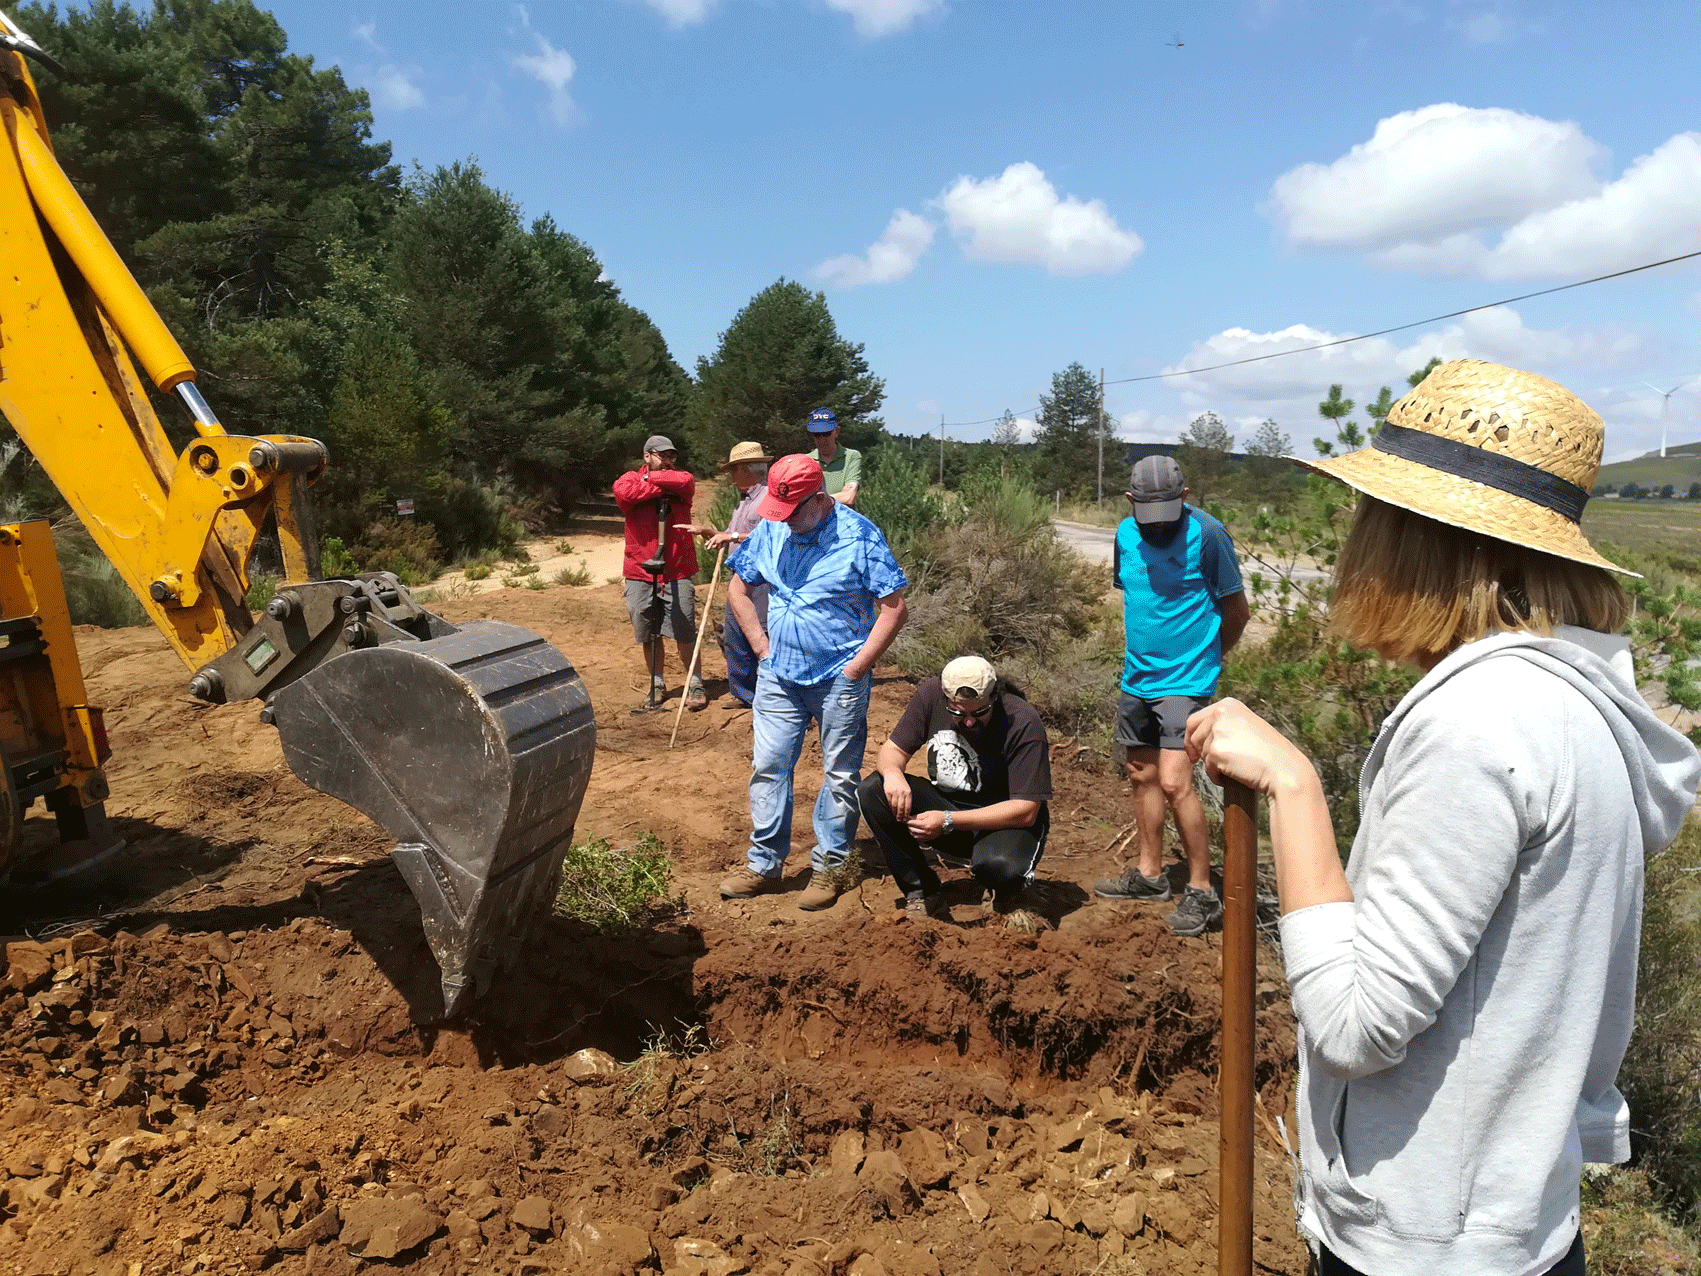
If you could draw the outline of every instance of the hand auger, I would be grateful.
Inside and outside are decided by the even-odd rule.
[[[632,713],[653,713],[662,707],[663,691],[658,685],[658,678],[665,660],[665,649],[659,627],[666,613],[665,596],[666,549],[671,503],[670,497],[663,495],[657,501],[657,546],[655,555],[640,565],[652,578],[652,596],[650,609],[655,618],[658,631],[646,645],[646,660],[649,677],[649,685],[644,705]]]

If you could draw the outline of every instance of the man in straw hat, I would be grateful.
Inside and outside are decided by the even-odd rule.
[[[1237,643],[1251,615],[1232,541],[1219,520],[1186,504],[1187,489],[1180,468],[1171,457],[1152,454],[1133,465],[1127,497],[1133,513],[1118,528],[1113,554],[1113,582],[1124,598],[1125,656],[1120,688],[1116,742],[1126,748],[1125,769],[1133,787],[1138,858],[1120,878],[1096,882],[1095,893],[1106,898],[1155,901],[1171,899],[1172,888],[1163,860],[1163,833],[1166,804],[1173,816],[1188,864],[1188,883],[1168,925],[1178,934],[1197,938],[1221,920],[1222,904],[1212,884],[1207,822],[1184,749],[1185,722],[1214,695],[1224,656]]]
[[[718,466],[734,484],[739,493],[739,500],[724,531],[718,531],[711,525],[691,525],[688,530],[706,538],[706,546],[713,551],[727,546],[729,554],[745,541],[761,520],[756,511],[767,492],[766,477],[771,460],[758,442],[735,443],[728,458]],[[756,681],[757,657],[733,616],[729,600],[723,619],[721,641],[731,695],[738,704],[747,708],[752,704]],[[765,584],[752,587],[750,594],[760,624],[766,630],[767,588]]]
[[[753,710],[753,760],[749,790],[752,830],[746,864],[720,882],[723,898],[747,898],[778,890],[790,847],[794,771],[810,721],[818,722],[824,779],[814,808],[811,882],[797,900],[800,909],[830,908],[846,884],[845,869],[858,820],[857,789],[865,746],[873,667],[908,616],[903,592],[908,583],[877,525],[824,493],[821,466],[804,455],[782,457],[770,469],[767,495],[756,509],[762,520],[731,560],[731,609],[760,661]],[[749,592],[764,582],[771,592],[767,630],[759,624]]]
[[[884,853],[888,868],[904,893],[909,916],[951,920],[941,882],[922,849],[928,844],[940,855],[968,861],[975,878],[992,893],[993,913],[1010,918],[1019,910],[1044,848],[1049,828],[1049,801],[1052,795],[1048,737],[1037,711],[980,656],[968,655],[947,662],[940,674],[922,681],[876,758],[876,770],[859,787],[860,810]],[[928,753],[926,777],[905,774],[909,759],[924,746]]]
[[[1339,637],[1425,672],[1384,723],[1361,776],[1359,828],[1344,872],[1317,772],[1298,749],[1243,705],[1228,699],[1197,713],[1187,725],[1188,753],[1267,797],[1285,958],[1300,1041],[1301,1227],[1317,1243],[1322,1274],[1583,1274],[1578,1182],[1583,1162],[1623,1162],[1630,1153],[1628,1108],[1614,1081],[1633,1027],[1644,857],[1668,845],[1695,803],[1701,760],[1688,741],[1651,712],[1633,685],[1627,640],[1615,635],[1630,611],[1616,568],[1587,542],[1578,524],[1602,457],[1602,421],[1561,385],[1495,364],[1465,360],[1440,365],[1392,410],[1368,449],[1305,465],[1362,493],[1336,572],[1330,622]]]

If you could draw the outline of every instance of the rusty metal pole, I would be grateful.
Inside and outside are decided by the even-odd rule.
[[[1253,1125],[1255,1036],[1255,928],[1257,836],[1256,797],[1249,788],[1230,780],[1224,782],[1224,908],[1222,962],[1222,1043],[1219,1082],[1220,1130],[1219,1155],[1219,1276],[1249,1276],[1253,1269],[1252,1246]]]

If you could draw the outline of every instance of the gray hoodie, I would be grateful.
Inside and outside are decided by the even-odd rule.
[[[1631,683],[1624,639],[1563,628],[1554,638],[1502,633],[1458,649],[1425,675],[1385,722],[1362,773],[1360,827],[1346,872],[1354,900],[1298,910],[1282,918],[1282,936],[1300,1034],[1301,1226],[1349,1264],[1379,1276],[1531,1276],[1558,1262],[1578,1232],[1581,1164],[1628,1157],[1628,1111],[1614,1081],[1632,1029],[1644,857],[1669,845],[1695,802],[1701,762],[1689,741],[1654,716]]]

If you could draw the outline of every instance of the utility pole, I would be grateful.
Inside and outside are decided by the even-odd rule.
[[[1102,507],[1103,501],[1104,428],[1105,406],[1105,371],[1101,366],[1100,391],[1098,406],[1098,417],[1095,423],[1095,432],[1098,437],[1098,459],[1097,504]]]
[[[944,487],[945,477],[945,416],[942,412],[940,430],[940,470],[939,479],[940,485]]]

